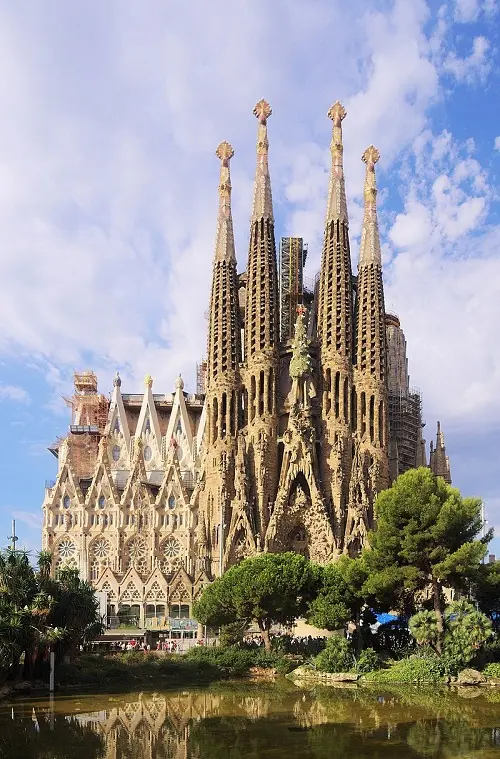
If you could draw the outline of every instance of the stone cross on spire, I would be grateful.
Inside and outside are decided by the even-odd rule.
[[[380,266],[382,265],[376,201],[377,194],[375,170],[375,164],[379,161],[380,157],[379,151],[371,144],[363,153],[362,159],[366,166],[366,173],[364,189],[364,217],[360,247],[359,262],[359,266],[374,264]]]
[[[214,261],[236,262],[234,242],[234,238],[231,208],[231,192],[230,169],[229,163],[234,153],[232,146],[228,142],[224,141],[219,144],[216,150],[216,155],[221,161],[219,188],[219,204]]]
[[[326,222],[327,223],[333,220],[339,220],[348,223],[348,220],[343,163],[342,121],[346,115],[346,110],[340,102],[336,101],[329,110],[327,115],[333,121],[332,138],[330,145],[331,157],[331,167],[329,183]]]
[[[272,110],[268,102],[262,99],[255,106],[253,112],[257,118],[259,123],[258,127],[257,146],[257,165],[255,177],[252,216],[252,221],[262,218],[273,220],[273,214],[271,185],[268,162],[268,157],[269,145],[267,131],[267,120],[272,113]]]

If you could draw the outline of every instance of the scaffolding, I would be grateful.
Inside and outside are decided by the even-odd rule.
[[[399,475],[417,466],[418,454],[422,432],[422,404],[420,392],[415,388],[406,393],[398,393],[390,392],[388,397],[389,405],[389,419],[390,437],[396,445],[397,453],[397,474]]]
[[[280,242],[279,255],[279,289],[280,311],[280,338],[283,343],[292,339],[297,315],[297,306],[303,302],[304,279],[303,274],[308,249],[302,238],[292,237],[283,237]]]
[[[196,395],[204,395],[206,392],[206,388],[207,368],[208,364],[206,359],[202,359],[200,363],[197,363],[196,368]]]
[[[109,411],[109,401],[107,397],[98,393],[97,377],[93,371],[74,372],[74,393],[70,398],[62,397],[71,411],[71,422],[69,426],[69,435],[67,439],[73,470],[79,480],[91,477],[94,470],[98,451],[99,441],[105,430],[107,424]]]

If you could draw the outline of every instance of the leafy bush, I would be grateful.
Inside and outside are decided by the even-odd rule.
[[[241,649],[236,647],[208,647],[198,646],[190,649],[185,656],[184,659],[188,661],[202,662],[216,668],[223,676],[233,676],[235,677],[243,675],[253,666],[256,658],[254,652],[250,650]]]
[[[492,628],[491,621],[482,613],[477,611],[472,604],[467,601],[457,601],[446,607],[444,623],[445,631],[441,649],[438,645],[440,637],[438,633],[436,613],[432,611],[422,611],[414,615],[409,622],[409,627],[418,644],[425,649],[441,650],[441,664],[444,672],[449,675],[455,675],[471,663],[491,635]]]
[[[415,646],[415,641],[409,630],[407,621],[403,619],[396,619],[380,625],[373,637],[373,647],[380,653],[390,654],[391,658],[399,659],[414,652]]]
[[[500,678],[500,663],[491,663],[486,666],[483,673],[486,677]]]
[[[348,640],[344,637],[334,635],[329,638],[324,649],[314,660],[314,664],[318,670],[331,673],[338,672],[345,672],[351,670],[354,665],[354,659],[351,646]]]
[[[355,663],[355,670],[359,673],[367,673],[373,670],[379,669],[381,665],[380,659],[376,651],[371,648],[365,648],[359,655]]]
[[[408,658],[397,662],[387,669],[370,672],[365,676],[366,680],[384,683],[436,683],[442,681],[443,677],[443,668],[439,658],[436,654],[420,655],[413,654]]]

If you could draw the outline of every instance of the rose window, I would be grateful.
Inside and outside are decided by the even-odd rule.
[[[129,543],[128,547],[128,551],[129,555],[132,559],[136,559],[143,558],[146,553],[146,543],[142,537],[137,537]]]
[[[107,557],[110,550],[110,546],[108,540],[104,538],[99,538],[93,545],[93,553],[96,559],[103,559]]]
[[[164,544],[163,553],[166,558],[172,558],[178,556],[180,552],[180,544],[176,539],[172,538],[167,540]]]
[[[72,541],[68,539],[69,540],[64,540],[59,543],[58,550],[59,556],[66,559],[72,557],[76,552],[76,546]]]

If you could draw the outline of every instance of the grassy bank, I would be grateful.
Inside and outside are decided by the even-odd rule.
[[[104,655],[84,654],[70,664],[62,664],[57,668],[56,681],[61,686],[116,684],[133,685],[156,683],[166,686],[175,685],[204,683],[247,676],[252,668],[271,668],[283,674],[294,668],[297,663],[277,654],[268,654],[263,649],[245,650],[230,647],[224,648],[206,648],[198,647],[184,655],[129,652],[124,654]]]

